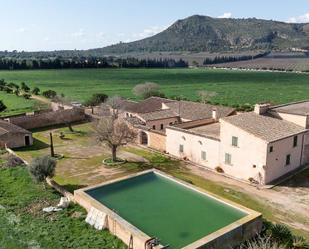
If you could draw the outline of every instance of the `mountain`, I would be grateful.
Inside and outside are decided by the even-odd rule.
[[[236,19],[214,18],[206,16],[195,15],[182,20],[179,20],[162,32],[148,38],[128,43],[121,43],[103,48],[88,50],[89,53],[116,54],[135,52],[173,51],[211,52],[266,50],[276,50],[309,49],[309,23],[287,23],[275,21],[252,18],[244,19]]]

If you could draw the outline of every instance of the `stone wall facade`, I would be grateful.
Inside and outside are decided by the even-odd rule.
[[[166,152],[166,135],[161,133],[150,131],[148,133],[149,139],[148,146],[151,148],[158,150],[162,152]]]
[[[31,129],[46,127],[61,124],[77,122],[85,120],[86,118],[85,114],[84,109],[80,108],[75,108],[73,109],[63,110],[46,112],[38,114],[18,116],[9,117],[5,118],[5,120],[11,123],[28,130]]]
[[[6,147],[11,148],[18,148],[26,146],[29,146],[33,144],[33,140],[32,135],[29,131],[29,133],[25,133],[19,132],[21,133],[7,133],[0,136],[0,140]]]

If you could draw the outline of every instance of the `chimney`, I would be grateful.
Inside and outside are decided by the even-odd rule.
[[[269,103],[265,103],[263,104],[256,104],[254,108],[254,112],[259,115],[265,114],[269,109],[271,105]]]
[[[212,117],[214,120],[218,120],[217,110],[218,109],[214,108],[212,110]]]

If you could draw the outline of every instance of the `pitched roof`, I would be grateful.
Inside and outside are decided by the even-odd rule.
[[[0,121],[0,136],[8,133],[27,133],[27,134],[31,133],[31,132],[24,129],[11,123],[1,120]]]
[[[220,138],[220,123],[218,122],[210,124],[209,124],[196,127],[189,129],[191,131],[197,134],[199,134],[207,136],[207,137],[212,138],[219,140]]]
[[[121,105],[120,109],[122,109],[122,110],[134,113],[147,113],[157,111],[162,109],[162,104],[165,103],[173,102],[174,100],[167,99],[158,97],[151,97],[139,102],[137,102],[129,101],[121,103]]]
[[[274,141],[306,131],[303,127],[290,122],[263,115],[259,115],[253,112],[245,113],[228,117],[223,118],[221,119],[255,136],[268,142]]]
[[[134,106],[138,104],[138,103],[131,100],[127,100],[127,99],[122,98],[119,100],[119,104],[120,108],[119,109],[127,111],[129,111],[134,108]]]
[[[164,110],[153,111],[155,112],[142,113],[138,114],[142,119],[146,121],[162,119],[174,117],[178,117],[179,115],[172,110],[168,109],[162,109]]]
[[[303,101],[297,102],[285,104],[272,107],[271,110],[278,112],[286,113],[291,114],[302,115],[306,116],[309,115],[309,100],[307,100]]]
[[[235,109],[230,107],[219,106],[215,106],[213,105],[194,102],[186,101],[176,101],[178,102],[174,102],[166,103],[166,104],[170,109],[179,114],[180,117],[184,119],[191,120],[195,120],[212,118],[212,113],[213,109],[216,109],[218,118],[221,118],[229,115],[235,111]]]

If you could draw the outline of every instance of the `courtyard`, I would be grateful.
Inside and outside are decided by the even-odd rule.
[[[101,183],[113,179],[133,173],[152,168],[157,168],[187,182],[230,200],[262,213],[267,220],[288,225],[296,234],[304,236],[308,239],[309,229],[308,207],[309,205],[309,190],[308,185],[309,173],[308,169],[296,176],[272,189],[258,189],[255,187],[207,170],[189,163],[172,159],[155,152],[133,145],[128,145],[120,149],[118,153],[118,157],[126,159],[127,163],[117,166],[106,166],[101,162],[106,158],[110,156],[110,152],[108,148],[96,142],[93,132],[91,123],[73,125],[74,132],[72,132],[66,127],[55,127],[48,129],[37,130],[33,132],[34,142],[33,146],[16,150],[16,153],[25,160],[29,162],[35,157],[50,154],[49,141],[50,131],[53,135],[54,149],[56,154],[62,157],[57,163],[56,174],[54,178],[56,182],[62,185],[70,191],[83,187]]]

